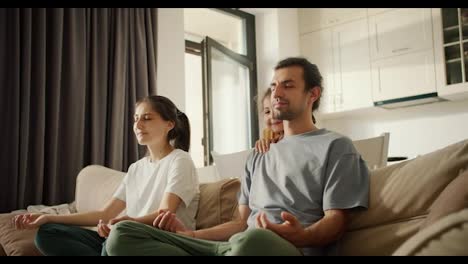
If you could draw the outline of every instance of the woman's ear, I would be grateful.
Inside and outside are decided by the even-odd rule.
[[[173,121],[167,121],[167,132],[171,131],[175,126],[175,122]]]

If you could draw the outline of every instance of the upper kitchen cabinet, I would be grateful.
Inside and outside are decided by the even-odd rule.
[[[301,54],[305,57],[312,63],[316,64],[318,67],[323,79],[322,85],[324,88],[324,92],[322,95],[320,107],[319,111],[322,113],[331,113],[335,111],[335,101],[336,97],[335,86],[335,72],[333,48],[332,35],[331,29],[326,29],[317,31],[300,36],[300,42]]]
[[[400,8],[369,17],[370,45],[372,76],[372,87],[374,104],[387,108],[392,108],[439,101],[436,88],[435,66],[431,9],[424,8],[412,9]]]
[[[367,8],[298,8],[299,24],[299,28],[300,34],[308,33],[314,31],[325,28],[344,23],[354,20],[367,17]]]
[[[368,11],[368,15],[371,16],[385,12],[393,10],[395,8],[369,8],[367,9]]]
[[[413,8],[415,9],[400,8],[373,16],[369,17],[370,44],[371,58],[375,60],[408,53],[433,47],[432,40],[432,26],[431,9],[425,8]]]
[[[342,24],[318,31],[302,35],[300,40],[301,50],[301,54],[317,65],[324,79],[324,90],[321,105],[319,109],[319,113],[333,113],[354,110],[373,106],[371,87],[371,80],[369,51],[368,28],[367,19],[361,19],[355,21]]]
[[[438,93],[441,97],[452,100],[468,99],[468,8],[438,8],[433,10],[434,26],[434,34],[436,67],[437,87]]]

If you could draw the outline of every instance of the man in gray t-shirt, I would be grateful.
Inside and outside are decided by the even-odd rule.
[[[264,154],[255,153],[251,154],[246,164],[239,200],[239,218],[235,220],[210,228],[198,230],[188,230],[174,214],[165,214],[163,218],[157,218],[152,224],[158,228],[147,226],[134,227],[131,223],[121,222],[112,231],[112,238],[107,241],[107,250],[110,255],[120,254],[155,255],[310,255],[323,254],[322,248],[338,240],[347,228],[349,210],[355,208],[364,208],[368,207],[369,177],[368,169],[349,139],[336,133],[315,127],[312,121],[312,112],[318,108],[322,91],[322,78],[316,66],[303,58],[289,58],[279,62],[275,68],[275,72],[271,85],[271,96],[273,117],[284,122],[284,138],[279,142],[270,146],[270,151]],[[150,237],[154,240],[139,243],[142,237]]]
[[[323,218],[324,211],[332,209],[347,209],[359,207],[367,207],[368,201],[368,171],[365,163],[357,152],[349,139],[338,134],[324,129],[320,129],[296,135],[289,135],[276,144],[272,144],[269,151],[264,154],[256,152],[252,153],[247,160],[245,176],[242,181],[239,204],[248,206],[251,211],[247,223],[249,228],[256,228],[256,220],[260,212],[265,212],[267,219],[274,223],[283,223],[281,212],[285,211],[295,216],[301,225],[306,228]],[[321,249],[308,247],[301,250],[307,255],[322,255]]]

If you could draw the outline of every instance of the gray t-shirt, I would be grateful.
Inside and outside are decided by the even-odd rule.
[[[287,136],[278,143],[270,145],[270,150],[264,154],[254,151],[248,157],[245,168],[245,174],[242,181],[239,204],[248,205],[251,211],[248,221],[248,228],[255,228],[255,218],[260,211],[264,211],[267,215],[269,220],[275,223],[282,223],[281,212],[287,211],[295,215],[304,227],[311,225],[321,219],[324,215],[324,211],[330,209],[347,209],[359,207],[367,208],[369,191],[369,172],[366,164],[354,147],[350,139],[337,133],[322,129],[297,135]],[[303,254],[308,255],[319,255],[323,254],[322,248],[303,248]]]

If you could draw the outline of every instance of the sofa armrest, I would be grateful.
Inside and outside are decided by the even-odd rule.
[[[126,173],[97,165],[90,165],[81,170],[77,177],[75,199],[77,212],[85,212],[102,209],[112,196],[120,184]]]

